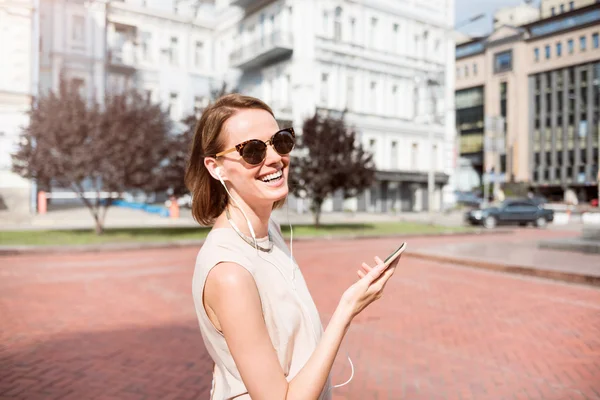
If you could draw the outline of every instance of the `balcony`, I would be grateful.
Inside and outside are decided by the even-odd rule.
[[[229,5],[236,6],[237,6],[244,9],[248,9],[249,7],[258,8],[262,7],[276,0],[232,0]]]
[[[242,45],[232,52],[230,56],[230,62],[233,67],[244,70],[256,68],[267,65],[281,59],[289,57],[293,51],[293,38],[291,33],[286,32],[276,31],[269,35],[264,36],[248,45]]]
[[[132,73],[135,71],[137,62],[137,57],[134,46],[123,46],[119,48],[119,47],[112,48],[108,50],[108,66],[111,68],[124,73]]]

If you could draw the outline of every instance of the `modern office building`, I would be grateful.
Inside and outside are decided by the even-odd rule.
[[[546,18],[554,16],[577,9],[591,5],[597,2],[596,0],[540,0],[540,18]]]
[[[440,209],[443,191],[453,170],[454,121],[453,113],[454,74],[453,63],[454,42],[449,32],[452,26],[453,2],[435,1],[422,2],[410,1],[400,4],[378,0],[341,1],[289,0],[259,1],[239,0],[229,3],[243,9],[243,14],[229,33],[233,45],[230,55],[230,66],[240,71],[239,86],[241,91],[261,98],[272,104],[277,117],[285,123],[291,123],[300,130],[303,120],[317,111],[337,113],[347,110],[346,120],[359,131],[363,145],[373,152],[377,170],[375,186],[357,198],[344,201],[340,193],[325,205],[325,210],[400,211],[424,210],[428,208],[428,178],[432,178],[432,208]]]
[[[600,71],[600,3],[581,8],[518,27],[503,26],[485,38],[476,39],[458,46],[456,50],[457,79],[456,84],[457,122],[461,144],[461,155],[471,156],[482,165],[481,171],[493,171],[502,182],[524,182],[544,195],[560,198],[567,188],[574,189],[582,201],[595,197],[598,171],[598,119]],[[484,135],[490,145],[492,136],[500,137],[499,147],[484,149]]]
[[[526,1],[515,6],[503,7],[495,11],[493,18],[493,30],[497,29],[505,25],[518,26],[533,22],[540,18],[540,9],[537,7],[531,4],[531,1]]]

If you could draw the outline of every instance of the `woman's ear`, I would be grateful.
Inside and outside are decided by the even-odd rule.
[[[213,178],[218,180],[223,179],[224,179],[223,174],[223,168],[219,166],[215,158],[210,157],[206,157],[204,160],[204,164],[207,169]]]

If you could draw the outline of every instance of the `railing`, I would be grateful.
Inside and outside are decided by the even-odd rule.
[[[288,32],[277,31],[267,35],[263,36],[247,45],[242,45],[231,53],[230,60],[232,64],[237,64],[257,57],[275,48],[279,47],[292,49],[293,43],[293,38],[292,34]]]

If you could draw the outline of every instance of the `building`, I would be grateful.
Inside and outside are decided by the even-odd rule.
[[[0,2],[0,23],[2,39],[0,46],[0,118],[0,212],[10,212],[13,217],[26,216],[30,210],[30,200],[33,195],[30,182],[13,173],[11,154],[16,148],[22,128],[28,124],[28,118],[27,113],[37,96],[38,66],[38,21],[39,17],[37,0],[25,0],[17,2]]]
[[[233,44],[229,59],[231,67],[239,71],[239,87],[242,92],[261,98],[271,105],[282,124],[293,124],[299,131],[305,118],[317,112],[339,113],[347,109],[346,120],[360,132],[362,144],[373,152],[377,170],[377,183],[367,192],[355,199],[343,200],[340,193],[324,205],[325,210],[352,210],[381,212],[423,210],[428,208],[428,178],[432,186],[431,207],[439,210],[442,200],[442,190],[447,184],[454,167],[454,129],[453,110],[454,77],[453,58],[454,45],[452,37],[446,33],[451,29],[454,11],[453,1],[410,2],[406,4],[396,4],[379,0],[342,1],[284,0],[262,1],[239,0],[229,3],[243,10],[229,32],[223,32],[223,40]],[[299,201],[297,209],[308,208]],[[219,48],[228,48],[224,42]]]
[[[594,4],[597,1],[593,0],[541,0],[540,5],[540,17],[544,19],[567,12]]]
[[[119,2],[102,0],[73,2],[64,0],[43,3],[41,24],[42,40],[40,75],[41,91],[56,90],[62,73],[66,79],[78,83],[88,98],[101,101],[106,93],[120,91],[127,88],[135,88],[143,92],[151,99],[168,107],[173,119],[178,121],[186,114],[205,106],[208,101],[214,77],[212,38],[215,22],[210,18],[213,7],[197,2],[167,0],[147,5],[145,0],[128,0]]]
[[[504,7],[499,9],[494,13],[493,20],[493,29],[495,30],[505,25],[514,26],[518,26],[533,22],[540,18],[540,9],[530,4],[532,1],[527,1],[512,7]]]
[[[392,211],[415,211],[441,208],[444,192],[451,193],[449,182],[455,168],[454,75],[454,38],[449,33],[453,25],[454,5],[452,0],[414,1],[401,5],[379,0],[255,0],[123,0],[39,0],[39,22],[30,27],[31,46],[39,44],[39,67],[36,60],[37,49],[24,61],[31,70],[32,80],[18,112],[22,118],[35,92],[45,93],[58,88],[61,76],[77,85],[88,99],[102,102],[106,93],[134,87],[168,108],[174,121],[201,109],[208,103],[211,91],[226,82],[243,93],[261,98],[271,105],[281,125],[294,125],[300,133],[303,120],[316,112],[339,113],[347,109],[346,120],[359,131],[361,143],[374,153],[377,172],[377,184],[357,198],[345,201],[339,193],[325,204],[325,210]],[[309,207],[297,198],[294,206],[301,210]]]
[[[126,88],[135,88],[145,93],[148,98],[167,106],[174,121],[178,121],[193,112],[197,112],[208,104],[211,91],[216,83],[213,52],[213,35],[215,22],[211,17],[214,10],[212,6],[196,2],[172,0],[166,0],[147,6],[145,1],[128,0],[121,2],[111,2],[107,16],[107,53],[106,62],[108,85],[108,90],[117,91]]]
[[[583,202],[594,197],[597,189],[598,157],[598,128],[600,69],[600,4],[594,4],[518,27],[503,26],[485,38],[477,39],[457,47],[456,52],[457,81],[456,85],[457,121],[461,144],[461,155],[477,154],[482,160],[482,171],[494,171],[497,178],[504,182],[523,182],[542,194],[561,200],[565,189],[572,188]],[[485,141],[491,146],[484,150]],[[493,135],[498,141],[489,140]]]

